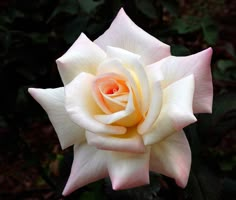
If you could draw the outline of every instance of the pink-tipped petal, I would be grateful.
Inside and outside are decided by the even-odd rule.
[[[185,187],[188,181],[189,174],[191,165],[191,151],[186,137],[184,132],[180,131],[173,134],[164,140],[159,143],[152,145],[151,150],[150,167],[151,171],[153,171],[167,176],[172,178],[176,180],[177,185],[183,188]]]
[[[103,61],[105,59],[106,55],[102,49],[101,49],[95,44],[87,38],[85,34],[82,33],[79,37],[70,48],[67,52],[56,61],[58,66],[59,71],[63,82],[64,84],[65,85],[75,78],[76,76],[82,72],[88,72],[86,73],[96,74],[96,70],[99,63]]]
[[[206,113],[204,112],[210,113],[212,109],[213,91],[211,71],[210,63],[211,63],[212,49],[210,48],[193,55],[183,57],[179,57],[171,56],[164,59],[159,62],[158,61],[153,69],[153,74],[156,68],[156,74],[160,70],[159,68],[160,66],[164,76],[164,80],[162,82],[162,87],[166,87],[176,81],[193,73],[195,80],[195,89],[193,101],[193,109],[194,113]],[[155,64],[153,64],[153,68],[154,67]]]
[[[106,47],[109,46],[118,47],[129,51],[137,54],[141,56],[141,60],[145,65],[150,64],[170,55],[170,47],[155,38],[143,30],[134,23],[126,14],[122,8],[121,8],[118,14],[109,28],[106,32],[94,41],[98,45],[103,49],[106,50]]]
[[[68,113],[71,119],[77,124],[87,130],[95,133],[99,133],[104,134],[104,133],[111,134],[124,134],[126,131],[126,127],[107,125],[102,123],[98,121],[94,118],[95,115],[104,114],[96,103],[92,95],[91,88],[92,90],[92,84],[96,77],[87,73],[82,73],[79,75],[65,87],[66,104],[65,106]]]
[[[106,151],[98,150],[94,147],[86,144],[81,144],[83,145],[75,145],[74,148],[74,160],[72,166],[70,175],[66,185],[63,192],[63,195],[66,196],[68,195],[77,189],[85,185],[98,180],[104,178],[108,176],[107,169],[107,153]]]
[[[194,91],[194,79],[193,75],[191,75],[173,83],[163,90],[163,101],[161,111],[158,117],[151,130],[144,134],[143,137],[145,145],[154,144],[160,141],[169,136],[175,132],[180,130],[186,126],[196,121],[196,119],[192,111],[192,103]]]
[[[113,189],[116,190],[126,189],[139,186],[144,185],[149,183],[149,166],[150,150],[151,149],[147,148],[146,153],[140,154],[130,153],[110,152],[108,159],[109,160],[108,165],[108,170],[110,178],[111,178],[112,184]]]
[[[29,92],[34,99],[42,106],[47,113],[51,122],[52,122],[54,128],[57,134],[62,148],[64,149],[74,144],[78,144],[83,141],[85,140],[85,130],[73,122],[69,117],[65,109],[64,104],[64,100],[65,98],[64,93],[64,89],[62,86],[61,88],[51,89],[43,89],[29,88]]]
[[[145,151],[145,147],[141,136],[137,133],[135,128],[129,128],[126,134],[120,135],[119,136],[115,135],[105,135],[97,134],[87,131],[86,132],[86,136],[88,144],[91,145],[95,146],[99,149],[106,150],[123,152],[138,153],[144,153]]]

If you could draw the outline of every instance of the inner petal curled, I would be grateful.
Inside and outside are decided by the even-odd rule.
[[[129,91],[129,89],[126,84],[126,80],[122,77],[119,75],[112,73],[107,73],[101,75],[97,77],[93,83],[92,88],[92,93],[94,98],[96,102],[105,114],[109,114],[122,110],[124,110],[127,103],[127,99]]]

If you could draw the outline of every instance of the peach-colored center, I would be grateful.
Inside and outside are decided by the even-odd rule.
[[[104,113],[108,114],[119,111],[124,109],[126,105],[129,92],[129,89],[126,84],[126,80],[120,76],[116,74],[111,73],[107,73],[97,77],[93,84],[92,93],[96,101],[99,106],[104,112]]]

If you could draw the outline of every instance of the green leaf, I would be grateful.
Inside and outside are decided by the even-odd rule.
[[[219,33],[217,24],[210,18],[206,17],[208,18],[203,19],[201,24],[203,32],[204,38],[204,39],[208,44],[212,45],[216,44],[218,37],[218,35]]]
[[[179,18],[174,21],[171,27],[172,29],[177,31],[180,34],[184,34],[194,32],[200,29],[201,27],[201,19],[199,17],[191,16],[184,16],[183,18],[179,19]]]
[[[219,178],[214,175],[207,167],[202,164],[201,164],[197,166],[194,166],[190,173],[189,182],[186,190],[191,200],[219,200],[220,198],[221,191],[222,187]]]
[[[217,68],[214,69],[213,74],[214,79],[218,80],[231,81],[235,81],[236,77],[236,63],[234,61],[230,60],[219,60],[217,63]]]
[[[77,16],[79,17],[74,18],[71,22],[66,25],[64,33],[64,37],[66,41],[68,44],[72,44],[77,38],[80,34],[82,32],[85,30],[89,19],[87,15],[87,17],[83,17]]]
[[[176,16],[177,16],[178,12],[179,6],[178,2],[175,0],[161,0],[161,3],[171,15]]]
[[[96,11],[96,8],[104,3],[104,0],[80,0],[79,3],[80,6],[83,11],[89,14],[90,13],[94,11],[95,9]]]
[[[186,56],[190,54],[190,53],[189,49],[181,45],[171,45],[171,55],[178,56]]]
[[[138,9],[139,10],[145,15],[150,18],[155,19],[158,17],[155,7],[153,5],[152,1],[142,0],[136,0],[135,2],[136,6]]]
[[[77,14],[78,12],[79,5],[78,0],[61,0],[59,4],[55,9],[49,18],[48,17],[47,23],[51,21],[55,16],[61,13],[66,13],[72,15]]]
[[[217,66],[219,70],[220,68],[220,71],[224,73],[225,72],[230,68],[235,67],[236,67],[236,65],[233,61],[229,60],[220,60],[217,62]]]
[[[236,156],[234,156],[230,159],[221,161],[220,163],[220,167],[222,171],[229,171],[233,170],[236,166]]]
[[[233,44],[228,42],[229,43],[226,43],[224,47],[227,52],[233,57],[236,58],[235,48],[234,48]]]
[[[223,186],[222,197],[224,197],[224,199],[230,200],[234,200],[236,196],[236,189],[235,191],[236,185],[236,180],[234,179],[229,178],[225,178],[223,181]]]
[[[226,132],[231,129],[235,126],[235,121],[233,116],[228,118],[227,114],[235,115],[235,114],[236,106],[236,94],[232,93],[228,93],[218,96],[214,97],[213,105],[212,114],[202,114],[198,116],[198,131],[199,135],[202,139],[204,141],[207,143],[213,143],[213,144],[221,139],[223,135],[225,135]]]

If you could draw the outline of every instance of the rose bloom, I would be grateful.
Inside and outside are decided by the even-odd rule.
[[[132,22],[122,8],[108,30],[93,42],[82,33],[66,53],[56,61],[64,86],[56,89],[40,89],[30,88],[29,92],[35,100],[39,102],[47,113],[55,129],[63,149],[74,144],[74,160],[69,178],[62,195],[66,195],[87,184],[103,178],[109,176],[114,190],[131,188],[149,183],[149,170],[173,178],[178,186],[185,187],[188,180],[191,163],[191,152],[183,128],[197,121],[193,113],[210,113],[212,108],[212,98],[213,94],[210,64],[212,52],[211,47],[197,54],[184,57],[171,56],[170,47],[147,33]]]

